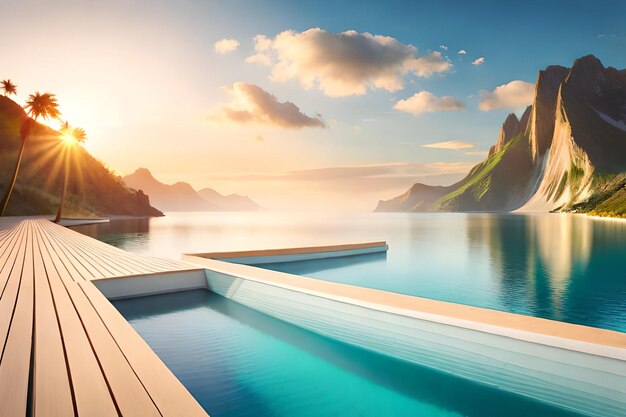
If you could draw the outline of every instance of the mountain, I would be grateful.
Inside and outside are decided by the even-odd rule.
[[[159,216],[163,215],[160,211],[151,206],[148,197],[144,193],[131,190],[99,161],[92,156],[80,145],[74,148],[74,158],[71,167],[65,211],[66,215],[114,215]],[[7,215],[50,215],[55,213],[58,208],[63,179],[63,149],[59,139],[60,133],[42,124],[37,124],[27,142],[18,178],[7,209]],[[12,175],[21,141],[19,134],[20,127],[27,116],[22,107],[7,97],[0,96],[0,192],[3,196]]]
[[[179,182],[170,185],[162,183],[155,178],[147,168],[138,168],[134,173],[123,177],[123,181],[130,187],[144,192],[149,195],[156,206],[165,211],[257,211],[263,209],[247,197],[234,194],[225,196],[208,187],[197,192],[189,183]]]
[[[132,174],[122,177],[123,181],[130,187],[140,190],[149,195],[153,203],[162,210],[167,211],[207,211],[216,210],[217,208],[199,196],[189,183],[181,182],[169,185],[160,182],[154,178],[149,170],[144,168],[139,168]]]
[[[417,184],[401,196],[379,203],[376,211],[509,211],[535,212],[564,211],[588,212],[601,215],[626,216],[626,77],[626,71],[604,66],[595,56],[589,55],[576,60],[570,68],[550,66],[538,73],[533,102],[519,119],[513,114],[508,115],[499,132],[496,144],[490,150],[486,159],[474,167],[463,180],[446,187],[439,187]]]
[[[205,188],[198,191],[198,195],[213,205],[218,207],[222,210],[227,211],[261,211],[265,209],[260,206],[248,197],[237,194],[223,195],[210,188]]]

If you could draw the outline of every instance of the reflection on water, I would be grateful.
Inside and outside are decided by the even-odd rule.
[[[527,303],[530,299],[542,316],[563,320],[563,304],[570,279],[573,275],[584,274],[591,255],[593,222],[581,216],[563,215],[549,215],[521,216],[483,216],[476,219],[477,227],[469,226],[467,235],[472,247],[480,247],[482,241],[486,242],[492,266],[500,278],[500,294],[504,305],[510,306]]]
[[[414,365],[348,345],[307,331],[255,311],[207,291],[198,290],[186,292],[116,301],[116,306],[210,414],[215,417],[328,416],[497,416],[574,417],[573,413],[520,396],[427,368]]]
[[[180,213],[146,221],[103,224],[76,229],[119,247],[136,252],[178,258],[180,253],[287,247],[379,240],[387,240],[391,249],[386,256],[372,256],[272,265],[274,269],[330,280],[419,296],[612,329],[626,332],[626,222],[599,220],[577,215],[430,214],[390,214],[342,215],[253,213]]]
[[[102,223],[72,227],[72,229],[87,235],[95,237],[109,244],[131,252],[136,251],[149,241],[150,224],[153,219],[142,218],[138,219],[129,219],[115,220],[108,223]]]

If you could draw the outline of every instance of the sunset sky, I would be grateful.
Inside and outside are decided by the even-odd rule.
[[[626,68],[626,1],[537,1],[512,2],[462,1],[305,2],[287,1],[62,1],[0,0],[1,79],[9,78],[18,85],[18,102],[36,90],[57,93],[64,119],[88,131],[88,149],[118,174],[129,174],[139,167],[148,167],[161,182],[187,181],[198,189],[209,186],[221,192],[248,195],[263,206],[279,210],[372,210],[379,199],[392,198],[416,182],[447,184],[461,178],[495,144],[498,128],[509,112],[520,112],[529,103],[538,70],[550,64],[571,65],[573,59],[593,52],[607,66]]]

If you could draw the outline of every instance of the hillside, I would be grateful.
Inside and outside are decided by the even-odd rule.
[[[474,167],[462,181],[447,187],[434,187],[418,183],[403,195],[380,203],[375,211],[515,211],[534,212],[565,211],[588,212],[600,215],[617,215],[626,211],[622,179],[626,170],[626,70],[606,69],[596,57],[589,55],[575,61],[571,69],[559,66],[550,66],[539,72],[533,102],[519,120],[513,113],[507,117],[500,130],[496,144],[491,148],[487,159]],[[422,202],[417,205],[404,202]]]
[[[128,188],[117,176],[112,173],[99,161],[90,155],[84,148],[77,146],[75,150],[68,187],[68,192],[65,211],[66,216],[83,215],[111,215],[162,216],[161,212],[150,205],[149,198],[143,193]],[[63,178],[62,163],[62,148],[58,132],[46,126],[37,125],[27,143],[17,182],[6,212],[7,215],[50,215],[55,213],[58,207]],[[0,193],[4,193],[12,174],[20,145],[19,128],[27,116],[19,105],[7,97],[0,96]]]
[[[162,210],[167,211],[255,211],[263,209],[247,197],[234,194],[225,196],[208,187],[197,192],[189,183],[179,182],[170,185],[162,183],[155,178],[147,168],[139,168],[133,173],[122,178],[129,187],[141,190],[149,195],[154,204]]]

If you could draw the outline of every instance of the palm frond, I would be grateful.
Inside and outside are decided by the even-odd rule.
[[[62,135],[71,137],[72,140],[76,143],[83,143],[87,140],[87,136],[86,131],[82,128],[78,127],[74,127],[69,124],[66,120],[62,125],[59,130]]]
[[[46,119],[59,119],[61,113],[58,108],[59,105],[55,95],[50,93],[43,93],[37,92],[28,96],[25,107],[30,116],[35,119],[41,118]]]
[[[6,96],[12,95],[16,95],[17,91],[17,87],[16,85],[12,83],[10,79],[8,79],[0,81],[1,87],[4,92]]]
[[[72,135],[74,139],[77,143],[83,143],[87,140],[87,136],[86,131],[82,128],[78,127],[73,129],[72,134]]]

